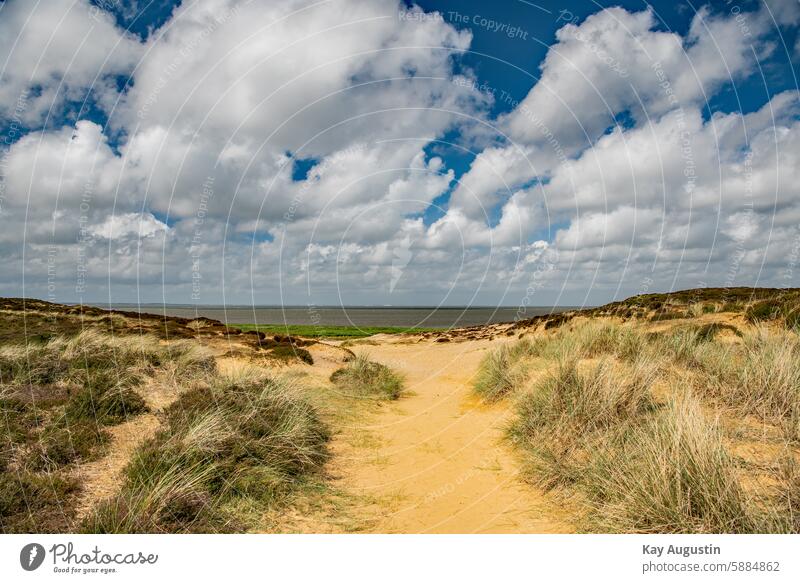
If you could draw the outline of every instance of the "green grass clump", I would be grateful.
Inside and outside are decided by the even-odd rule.
[[[269,356],[283,362],[289,363],[295,360],[299,360],[307,364],[312,365],[314,363],[312,355],[308,350],[292,345],[281,345],[270,349],[268,353]]]
[[[474,383],[474,391],[484,399],[490,402],[498,401],[512,392],[522,384],[527,376],[526,358],[537,355],[541,350],[541,346],[527,338],[523,338],[511,344],[504,344],[488,353],[483,359]]]
[[[716,354],[728,348],[712,343],[719,333],[729,330],[741,338],[742,334],[735,326],[722,323],[713,322],[702,324],[691,324],[678,327],[668,332],[654,333],[650,335],[651,348],[658,354],[667,356],[674,362],[686,366],[703,366],[710,363],[703,361],[713,353]]]
[[[519,437],[530,437],[551,426],[567,427],[577,438],[588,432],[609,427],[624,420],[635,418],[651,410],[653,406],[649,388],[657,374],[648,362],[643,362],[631,370],[615,364],[611,359],[604,359],[588,370],[580,371],[576,360],[571,360],[559,363],[556,370],[540,381],[531,392],[521,398],[518,405],[519,419],[513,430]]]
[[[118,495],[100,506],[83,525],[83,531],[103,533],[156,532],[211,532],[237,530],[241,528],[226,512],[225,507],[241,497],[268,506],[278,504],[323,466],[328,457],[326,445],[330,434],[315,410],[287,380],[268,378],[196,389],[185,394],[166,411],[167,427],[139,449],[125,472],[125,481]]]
[[[640,354],[644,345],[643,338],[640,332],[632,327],[619,325],[611,322],[601,321],[589,321],[578,327],[573,331],[564,333],[574,337],[575,346],[572,354],[563,354],[569,357],[592,358],[604,355],[613,355],[625,360],[634,361]],[[567,352],[570,347],[567,345]]]
[[[524,450],[529,474],[535,481],[548,488],[571,484],[580,472],[579,461],[584,457],[583,450],[597,434],[605,431],[617,424],[629,422],[650,411],[654,407],[649,387],[655,377],[655,369],[648,361],[642,361],[632,368],[620,365],[607,358],[590,368],[581,370],[574,359],[560,362],[555,370],[537,383],[531,391],[521,396],[517,403],[517,417],[508,430],[512,441]]]
[[[779,321],[786,327],[792,329],[797,328],[800,323],[800,310],[798,298],[796,294],[788,293],[781,297],[755,303],[749,306],[745,313],[746,319],[755,324],[773,321]]]
[[[767,321],[775,319],[780,316],[782,306],[780,302],[773,300],[769,300],[756,303],[748,307],[745,313],[745,317],[751,322],[755,323]]]
[[[343,367],[334,372],[330,378],[332,383],[345,394],[353,396],[389,400],[397,400],[404,390],[404,382],[402,377],[387,366],[370,360],[366,354],[359,353]]]
[[[667,321],[679,319],[683,319],[687,318],[689,314],[687,312],[679,311],[661,311],[654,314],[650,317],[650,321],[654,322],[663,321]]]

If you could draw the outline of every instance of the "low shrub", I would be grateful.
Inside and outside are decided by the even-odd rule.
[[[268,354],[274,358],[284,362],[288,362],[296,359],[310,365],[314,363],[312,355],[308,350],[292,345],[279,345],[269,350]]]
[[[395,400],[400,397],[404,389],[404,382],[402,377],[387,366],[370,360],[366,354],[358,353],[343,367],[334,372],[329,379],[333,384],[346,395],[387,400]]]
[[[745,313],[745,317],[752,323],[757,323],[776,319],[781,313],[781,304],[774,300],[769,300],[767,301],[758,302],[748,307]]]
[[[71,502],[79,488],[75,478],[53,474],[40,474],[27,471],[0,472],[0,533],[23,533],[28,532],[47,533],[64,531],[72,517]]]

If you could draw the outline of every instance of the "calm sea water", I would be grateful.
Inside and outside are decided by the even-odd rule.
[[[140,305],[129,305],[116,304],[109,306],[100,306],[116,309],[191,318],[203,316],[232,324],[254,323],[267,324],[338,326],[384,326],[444,328],[470,326],[518,320],[518,308],[488,308],[484,307],[456,308],[433,308],[415,307],[411,308],[385,307],[256,307],[230,306],[226,308],[220,306]],[[567,310],[571,307],[528,307],[522,318]]]

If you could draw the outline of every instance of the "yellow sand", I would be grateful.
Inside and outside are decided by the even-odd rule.
[[[568,532],[571,528],[557,502],[519,480],[517,462],[508,444],[503,442],[504,428],[512,412],[508,404],[484,405],[471,395],[472,379],[486,350],[497,345],[498,341],[481,340],[455,343],[386,343],[362,348],[375,360],[405,374],[409,394],[395,404],[385,405],[368,419],[366,426],[348,428],[335,440],[334,474],[340,476],[340,487],[373,500],[372,506],[367,508],[369,531],[387,533],[537,533]]]

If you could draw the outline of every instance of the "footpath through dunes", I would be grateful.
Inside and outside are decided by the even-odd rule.
[[[471,384],[483,355],[498,342],[482,340],[456,343],[418,343],[388,342],[365,347],[371,358],[389,366],[405,375],[408,393],[395,403],[383,406],[367,420],[368,425],[346,429],[336,440],[333,474],[340,476],[340,486],[372,502],[365,511],[367,530],[379,533],[551,533],[572,531],[567,514],[553,498],[519,480],[516,458],[503,440],[504,429],[512,412],[508,404],[485,405],[472,395]]]

